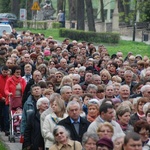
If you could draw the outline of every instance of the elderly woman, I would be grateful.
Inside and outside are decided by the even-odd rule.
[[[126,133],[130,131],[132,131],[132,129],[133,129],[131,125],[129,125],[129,122],[131,113],[131,109],[126,105],[121,105],[117,108],[116,113],[117,121],[122,129],[124,133]]]
[[[86,92],[91,94],[94,98],[97,98],[96,93],[97,95],[98,87],[94,84],[89,84],[87,87]]]
[[[125,135],[121,133],[118,133],[114,136],[113,136],[112,140],[114,145],[114,149],[112,150],[122,150],[122,148],[124,141],[124,137]]]
[[[141,97],[137,102],[136,107],[136,113],[133,114],[130,118],[129,124],[133,125],[133,127],[136,121],[145,119],[145,115],[143,109],[144,103],[145,105],[148,101],[149,100],[145,97]]]
[[[97,135],[98,133],[99,138],[105,138],[103,137],[110,139],[111,139],[114,134],[114,130],[112,125],[110,123],[106,122],[101,124],[100,124],[97,130]]]
[[[82,142],[83,150],[96,150],[96,142],[98,141],[99,137],[97,135],[92,133],[87,132],[85,133],[84,134],[82,140]]]
[[[100,105],[98,100],[96,99],[92,99],[90,100],[89,100],[87,104],[88,110],[87,119],[89,122],[93,122],[97,117],[99,114],[99,109]]]
[[[144,146],[149,142],[150,128],[149,124],[145,121],[143,120],[139,120],[139,122],[138,120],[134,126],[134,131],[140,135],[142,141],[142,145]]]
[[[57,99],[57,96],[53,102],[52,101],[51,107],[53,111],[53,112],[46,116],[44,122],[43,121],[42,134],[43,135],[45,142],[45,146],[46,150],[48,150],[50,146],[52,146],[54,141],[54,137],[52,133],[54,128],[60,120],[61,120],[66,117],[68,116],[64,113],[66,112],[65,107],[64,101],[58,97]]]
[[[55,140],[55,144],[50,147],[49,150],[59,150],[57,149],[62,150],[82,150],[82,146],[81,146],[80,142],[71,140],[69,136],[69,132],[65,129],[65,127],[59,125],[55,127],[53,131],[53,135]]]
[[[45,64],[41,64],[37,67],[37,71],[38,69],[40,71],[42,75],[42,79],[45,81],[47,78],[49,74],[47,67]]]
[[[110,73],[105,69],[104,69],[101,71],[100,72],[101,79],[103,84],[108,85],[112,84],[111,77]]]

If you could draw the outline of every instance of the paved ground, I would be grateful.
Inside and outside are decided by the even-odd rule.
[[[11,144],[8,140],[8,136],[5,136],[4,132],[0,132],[0,140],[4,142],[3,143],[7,146],[5,147],[9,150],[21,150],[22,148],[21,149],[22,145],[21,143],[19,143],[19,139],[16,138],[16,142],[14,143],[12,142]]]

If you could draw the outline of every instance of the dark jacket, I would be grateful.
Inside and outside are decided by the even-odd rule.
[[[135,122],[137,122],[139,119],[140,121],[140,119],[137,114],[136,112],[135,114],[134,114],[130,117],[129,124],[133,126],[134,126]]]
[[[79,133],[78,135],[77,133],[74,126],[71,122],[69,115],[68,117],[62,120],[58,123],[58,125],[62,125],[63,126],[68,130],[69,130],[71,139],[74,140],[81,142],[82,141],[82,137],[83,135],[87,130],[90,124],[90,122],[89,122],[83,118],[81,116],[80,118]]]
[[[27,124],[24,135],[24,146],[25,148],[29,146],[31,146],[31,149],[29,150],[38,150],[39,148],[40,147],[44,149],[44,140],[41,134],[40,119],[40,115],[38,110],[35,115],[34,111],[32,114],[31,113],[27,122]]]

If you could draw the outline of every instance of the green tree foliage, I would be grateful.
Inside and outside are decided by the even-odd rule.
[[[11,12],[11,0],[0,0],[0,12],[3,13],[7,12]]]

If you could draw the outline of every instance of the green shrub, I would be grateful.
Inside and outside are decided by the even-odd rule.
[[[23,21],[18,21],[17,23],[17,27],[22,28],[23,28]]]
[[[37,22],[33,21],[28,21],[26,22],[27,28],[31,28],[42,29],[47,29],[47,22],[45,21],[35,21]]]
[[[52,24],[52,28],[61,28],[62,26],[62,24],[58,22],[53,22]]]
[[[79,30],[63,29],[61,28],[59,31],[60,38],[61,37],[67,37],[71,39],[77,40],[78,42],[78,40],[90,42],[101,43],[101,42],[106,43],[119,43],[120,37],[121,36],[117,33],[101,33],[86,31]]]

